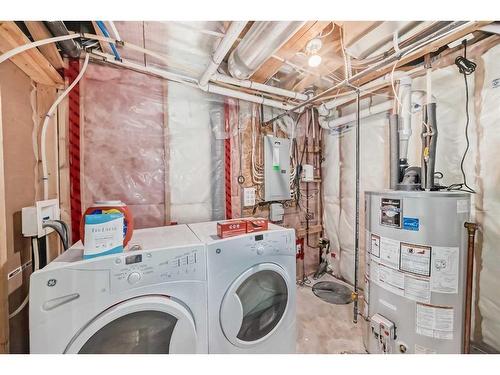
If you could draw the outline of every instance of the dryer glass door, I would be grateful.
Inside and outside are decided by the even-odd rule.
[[[271,335],[281,322],[286,313],[289,299],[288,292],[289,284],[286,274],[282,268],[274,264],[259,264],[246,271],[236,279],[225,295],[221,308],[221,323],[225,336],[234,344],[240,346],[254,345],[264,340]]]
[[[75,336],[67,349],[66,353],[97,354],[157,354],[180,353],[195,353],[197,338],[193,318],[187,309],[179,303],[165,296],[142,296],[125,301],[118,304],[98,315]]]

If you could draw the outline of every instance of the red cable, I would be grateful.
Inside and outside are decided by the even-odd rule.
[[[226,219],[232,219],[232,202],[231,179],[231,138],[230,115],[230,104],[227,98],[224,103],[225,127],[226,137],[224,141],[225,151],[225,204]]]
[[[68,95],[68,101],[69,121],[68,125],[69,157],[70,181],[71,223],[72,239],[73,243],[80,239],[80,232],[79,228],[82,215],[80,176],[80,103],[79,82]],[[68,80],[68,84],[71,84],[78,75],[80,70],[80,62],[77,58],[69,61],[67,70],[65,68],[65,76]]]

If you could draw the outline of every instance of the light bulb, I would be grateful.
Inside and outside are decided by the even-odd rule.
[[[317,54],[313,54],[315,55],[311,55],[308,60],[308,65],[311,67],[316,67],[320,65],[322,60],[321,56]]]

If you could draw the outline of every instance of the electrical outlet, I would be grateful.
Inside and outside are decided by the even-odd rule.
[[[59,203],[57,199],[50,199],[52,200],[37,201],[34,206],[26,207],[22,208],[22,232],[24,237],[42,237],[52,232],[53,228],[43,228],[43,222],[47,220],[59,220],[60,216]]]
[[[256,189],[252,187],[250,188],[243,188],[243,206],[246,207],[251,207],[255,206],[256,202]]]

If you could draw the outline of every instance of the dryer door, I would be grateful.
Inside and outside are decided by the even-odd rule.
[[[194,321],[190,312],[180,303],[166,296],[158,295],[148,295],[134,298],[121,302],[104,311],[93,319],[77,333],[66,348],[65,353],[98,354],[143,354],[196,353],[197,336]]]
[[[283,321],[289,306],[289,288],[294,286],[290,282],[286,273],[281,267],[271,263],[263,263],[250,268],[238,277],[228,289],[221,304],[220,315],[220,323],[225,336],[233,344],[242,347],[247,347],[256,345],[270,337]]]

